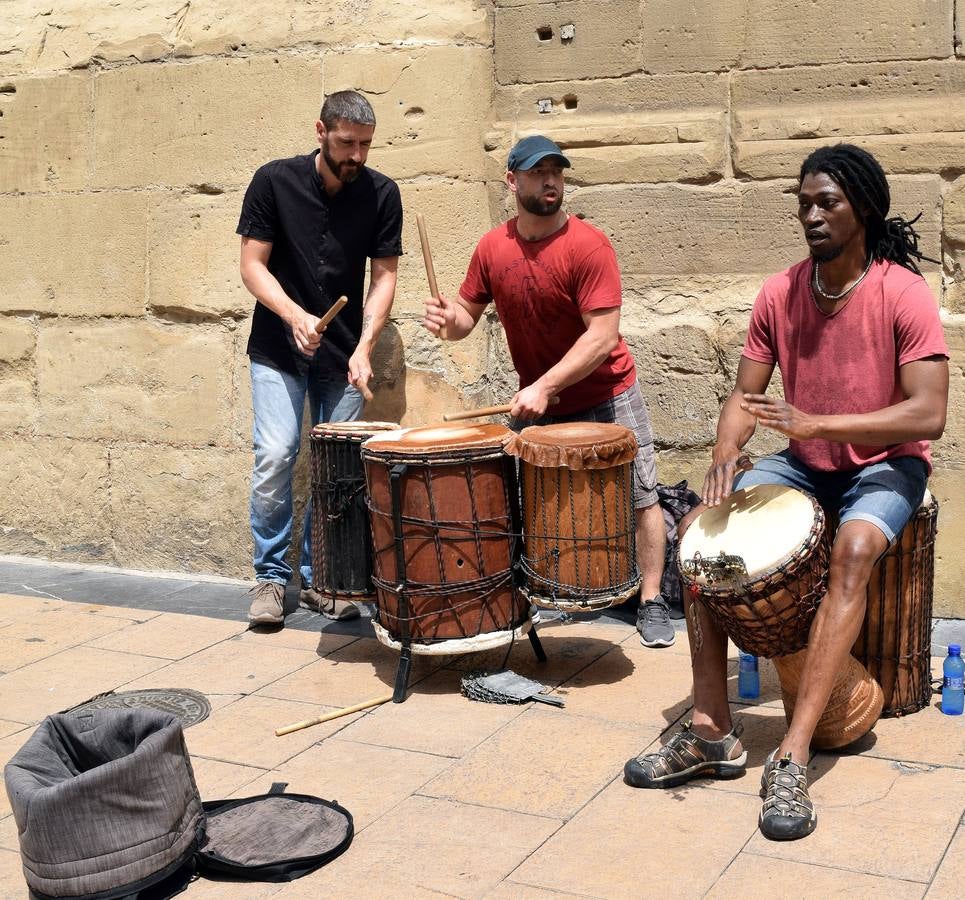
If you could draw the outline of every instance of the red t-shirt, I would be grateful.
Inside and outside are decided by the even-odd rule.
[[[896,263],[875,262],[845,305],[829,317],[820,311],[811,293],[812,262],[808,259],[766,280],[754,304],[743,353],[749,360],[779,365],[787,401],[804,412],[819,415],[869,413],[903,401],[898,369],[904,364],[934,355],[949,355],[934,298],[924,279]],[[918,456],[931,467],[928,440],[880,447],[815,440],[790,441],[790,451],[811,468],[823,471],[848,471],[897,456]]]
[[[622,295],[619,271],[613,247],[602,231],[571,215],[562,229],[545,239],[531,242],[518,237],[515,218],[485,234],[476,248],[459,294],[467,301],[482,304],[494,301],[522,387],[528,386],[559,362],[586,330],[582,317],[583,312],[622,306]],[[597,405],[629,388],[636,379],[635,365],[622,335],[615,349],[592,373],[559,393],[560,403],[551,410],[554,416],[575,413]]]

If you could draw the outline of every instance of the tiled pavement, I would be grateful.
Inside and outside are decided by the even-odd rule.
[[[246,630],[244,584],[155,577],[0,558],[0,764],[8,760],[44,716],[111,688],[191,687],[210,696],[211,718],[185,732],[202,797],[248,796],[284,780],[290,789],[336,799],[353,813],[358,833],[349,852],[311,876],[284,886],[195,881],[185,897],[488,897],[492,898],[631,897],[960,897],[965,875],[965,718],[946,718],[933,706],[911,717],[881,721],[859,754],[815,754],[809,770],[820,823],[814,836],[790,844],[768,843],[756,832],[762,760],[782,734],[783,713],[772,668],[764,662],[760,702],[735,707],[744,722],[750,763],[746,777],[725,783],[704,780],[667,792],[634,790],[621,782],[624,759],[660,741],[690,709],[687,635],[666,651],[645,650],[619,612],[590,621],[546,622],[538,629],[550,660],[539,666],[525,641],[513,649],[510,666],[553,685],[566,708],[473,704],[458,693],[459,670],[487,662],[468,658],[416,662],[410,698],[276,739],[274,728],[388,692],[398,657],[372,639],[368,619],[342,626],[298,610],[280,632]],[[26,897],[10,805],[0,791],[0,897]],[[965,622],[939,622],[935,645],[965,637]]]

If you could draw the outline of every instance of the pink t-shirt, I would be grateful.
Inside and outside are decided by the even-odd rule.
[[[601,231],[571,215],[562,229],[542,241],[527,242],[517,235],[515,218],[492,230],[482,237],[473,255],[459,294],[466,300],[481,304],[494,301],[522,388],[534,382],[561,360],[586,329],[581,314],[591,310],[618,307],[623,303],[618,264],[611,243]],[[622,336],[614,350],[591,374],[560,392],[560,404],[551,408],[554,416],[578,412],[597,405],[629,388],[637,378],[634,362]]]
[[[935,355],[949,355],[934,298],[924,279],[896,263],[876,262],[846,304],[830,317],[821,312],[811,294],[812,261],[806,260],[766,280],[755,302],[742,355],[764,364],[777,364],[782,374],[786,400],[804,412],[819,415],[869,413],[903,401],[898,371],[903,364]],[[931,467],[928,440],[880,447],[815,440],[790,441],[790,452],[813,469],[824,471],[845,471],[899,456],[918,456]]]

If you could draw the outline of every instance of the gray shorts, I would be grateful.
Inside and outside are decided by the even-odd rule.
[[[638,509],[650,507],[659,501],[656,491],[657,475],[652,431],[648,410],[636,381],[627,390],[592,408],[562,416],[545,415],[536,420],[511,419],[508,427],[517,432],[530,425],[544,425],[569,422],[590,421],[620,424],[634,432],[639,447],[633,463],[634,483],[633,493],[634,507]]]

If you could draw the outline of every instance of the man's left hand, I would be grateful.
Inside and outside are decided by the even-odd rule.
[[[755,417],[760,425],[779,432],[794,440],[805,440],[815,437],[816,422],[812,416],[799,410],[782,399],[766,395],[744,393],[741,408]]]
[[[536,419],[544,415],[550,403],[552,395],[537,382],[518,392],[511,401],[510,415],[515,418],[526,419]]]

